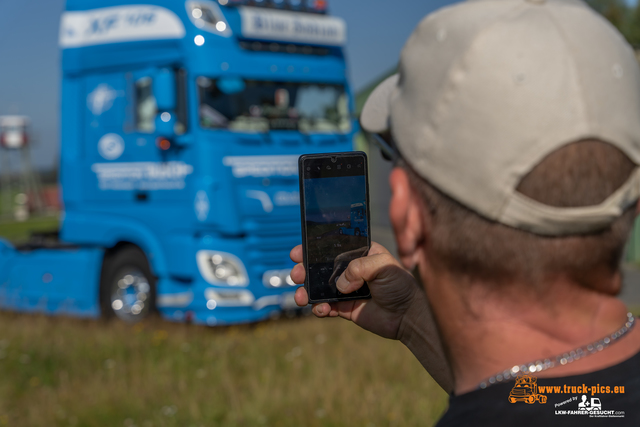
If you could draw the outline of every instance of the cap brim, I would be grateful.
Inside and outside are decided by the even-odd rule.
[[[390,104],[390,98],[394,90],[397,86],[399,78],[399,74],[394,74],[379,84],[369,96],[364,106],[360,119],[360,123],[363,129],[369,132],[376,133],[382,133],[389,130]]]

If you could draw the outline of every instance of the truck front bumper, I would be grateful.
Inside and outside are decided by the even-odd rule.
[[[268,239],[269,246],[267,250],[256,238],[236,239],[206,236],[196,240],[191,252],[194,270],[191,281],[168,277],[159,279],[157,287],[158,291],[156,305],[163,318],[174,321],[184,321],[212,326],[255,322],[267,319],[285,311],[298,310],[293,297],[298,286],[287,276],[293,265],[288,256],[290,249],[298,243],[295,239]],[[238,269],[243,271],[246,277],[234,281],[234,286],[222,284],[205,271],[202,262],[195,262],[203,252],[227,255],[235,262],[241,264]],[[225,252],[218,251],[223,247]]]

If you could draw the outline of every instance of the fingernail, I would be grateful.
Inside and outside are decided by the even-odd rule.
[[[345,286],[341,286],[337,284],[341,281],[338,279],[337,283],[336,281],[336,285],[337,289],[341,292],[345,292],[343,291],[348,287],[349,283],[345,281],[347,280],[345,279],[344,281],[348,284]]]
[[[317,314],[319,314],[319,315],[323,314],[323,310],[321,306],[318,306],[316,309]]]

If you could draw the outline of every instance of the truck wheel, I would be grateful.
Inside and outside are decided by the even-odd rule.
[[[127,246],[112,254],[106,256],[103,264],[100,294],[102,312],[104,317],[109,318],[116,317],[128,323],[134,323],[146,318],[155,311],[155,278],[152,274],[146,257],[141,250],[133,246]]]
[[[356,228],[354,233],[355,235],[356,236],[360,236],[360,232],[359,228]]]

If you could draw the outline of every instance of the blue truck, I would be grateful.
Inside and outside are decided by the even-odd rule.
[[[259,321],[292,306],[295,285],[290,278],[289,250],[300,241],[297,157],[303,153],[350,151],[356,126],[343,46],[347,38],[345,21],[327,14],[325,0],[222,0],[214,1],[148,0],[144,3],[110,0],[67,0],[60,27],[62,76],[60,178],[63,206],[58,235],[34,235],[30,243],[15,247],[6,241],[0,242],[0,309],[91,317],[106,316],[135,322],[157,311],[166,319],[212,325]]]
[[[367,232],[368,228],[366,212],[366,202],[361,202],[352,204],[350,208],[350,222],[349,227],[342,227],[338,230],[340,235],[367,236]]]

